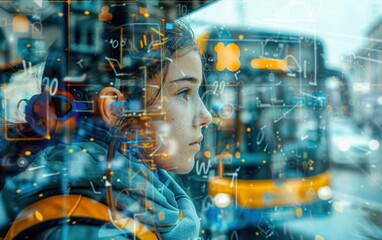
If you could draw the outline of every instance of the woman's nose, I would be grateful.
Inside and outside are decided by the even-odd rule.
[[[204,103],[200,100],[199,108],[198,109],[197,120],[196,125],[200,127],[204,127],[208,126],[211,122],[212,121],[212,117],[208,110],[207,109]]]

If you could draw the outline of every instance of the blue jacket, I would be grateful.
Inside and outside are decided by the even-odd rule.
[[[199,233],[200,223],[191,200],[181,188],[165,170],[156,170],[155,174],[133,156],[127,157],[117,152],[112,162],[112,182],[108,183],[104,175],[107,167],[107,149],[91,142],[85,142],[71,145],[60,144],[46,148],[24,172],[8,180],[0,194],[0,215],[5,216],[0,219],[0,228],[7,229],[20,212],[32,204],[52,196],[72,195],[97,200],[106,206],[107,202],[105,186],[111,184],[113,191],[113,199],[119,214],[130,218],[146,226],[157,233],[160,238],[167,239],[191,239],[197,237]],[[85,239],[128,239],[132,238],[131,228],[122,229],[110,223],[94,221],[90,218],[73,223],[70,219],[54,221],[39,227],[37,231],[29,231],[33,239]],[[34,218],[41,220],[45,216],[35,209]]]

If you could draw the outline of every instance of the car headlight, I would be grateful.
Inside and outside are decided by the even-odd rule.
[[[328,200],[332,198],[333,196],[331,188],[328,186],[323,186],[325,187],[320,187],[318,190],[318,197],[322,200]]]
[[[225,208],[229,206],[231,202],[231,196],[225,193],[217,193],[219,194],[215,195],[214,200],[214,204],[219,208]]]
[[[373,151],[378,149],[379,147],[379,141],[378,141],[374,139],[372,140],[370,140],[368,144],[369,149]]]

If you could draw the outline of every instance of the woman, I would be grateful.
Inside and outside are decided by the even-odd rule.
[[[147,82],[144,86],[147,103],[145,112],[131,111],[134,100],[134,91],[112,87],[106,87],[101,90],[98,97],[98,110],[103,119],[111,128],[109,138],[105,134],[105,139],[110,139],[108,148],[104,148],[93,141],[59,144],[45,148],[25,171],[6,182],[0,196],[0,213],[8,219],[1,222],[3,231],[8,230],[6,239],[19,238],[40,239],[132,239],[136,237],[143,239],[193,239],[199,235],[199,220],[191,200],[165,170],[182,174],[190,172],[194,165],[194,156],[200,149],[202,138],[201,130],[210,123],[211,117],[201,100],[198,93],[203,74],[200,54],[190,31],[179,23],[169,23],[171,27],[163,30],[163,37],[160,42],[154,42],[143,55],[140,62],[131,64],[125,76],[137,79],[144,75]],[[115,53],[107,53],[106,59],[111,67],[115,67],[111,60]],[[120,31],[121,26],[111,30],[110,35]]]

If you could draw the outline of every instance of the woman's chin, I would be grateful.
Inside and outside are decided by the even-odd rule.
[[[193,169],[195,161],[193,156],[187,159],[184,159],[184,157],[177,157],[173,156],[175,157],[171,157],[171,160],[160,160],[155,162],[158,167],[177,174],[185,174],[189,173]]]
[[[194,166],[195,160],[194,161],[194,156],[193,156],[189,158],[184,160],[185,161],[180,161],[177,165],[178,167],[172,172],[179,174],[187,174],[191,172]]]

